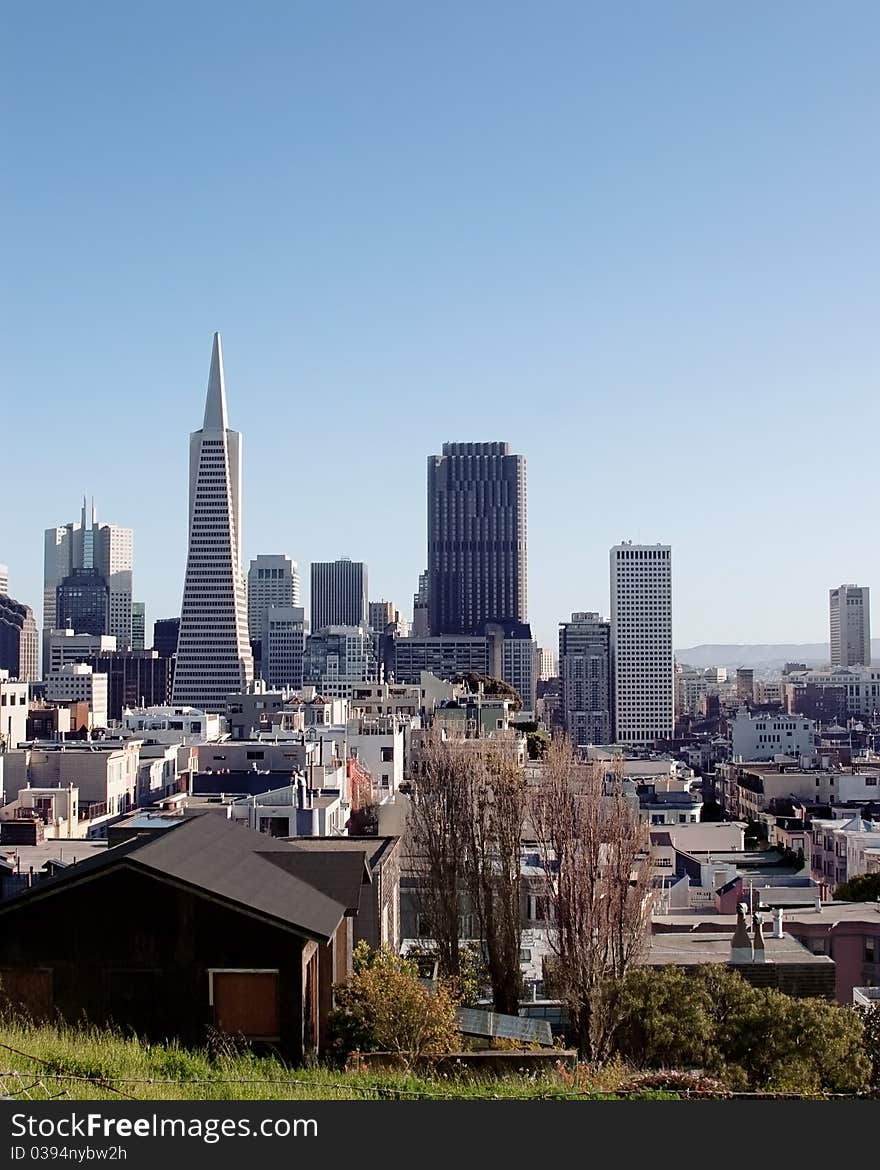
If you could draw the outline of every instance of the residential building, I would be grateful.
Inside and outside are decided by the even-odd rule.
[[[48,644],[49,632],[65,623],[58,606],[58,589],[66,579],[83,570],[92,570],[104,579],[107,589],[106,625],[101,629],[81,631],[115,636],[119,648],[130,648],[132,643],[132,596],[133,530],[98,522],[93,504],[89,515],[84,498],[80,521],[45,530],[44,543],[43,650],[43,671],[48,671]],[[79,601],[73,597],[65,603],[79,609]]]
[[[253,661],[248,635],[244,577],[241,558],[241,435],[229,428],[220,336],[215,332],[203,426],[190,437],[189,545],[173,686],[173,704],[193,705],[208,711],[223,712],[228,694],[245,689],[253,680]]]
[[[0,564],[0,596],[8,595],[9,589],[9,581],[8,566],[4,564]]]
[[[328,856],[326,862],[289,844],[229,823],[224,816],[206,814],[167,819],[163,831],[134,836],[123,844],[69,867],[56,881],[0,902],[0,963],[7,1006],[34,1019],[55,1019],[102,1028],[122,1021],[145,1040],[173,1040],[186,1047],[204,1045],[207,1030],[269,1044],[294,1066],[326,1052],[333,984],[347,979],[351,968],[351,920],[360,906],[362,885],[372,880],[365,852]],[[159,908],[161,913],[150,913],[149,947],[145,947],[143,932],[131,928],[131,908]]]
[[[868,861],[866,851],[880,849],[880,823],[865,820],[861,815],[847,815],[844,811],[841,815],[830,818],[811,818],[808,842],[808,862],[812,878],[819,884],[823,899],[831,898],[836,888],[854,877],[863,875],[868,872]]]
[[[5,753],[5,792],[7,800],[17,800],[20,790],[28,787],[65,788],[71,785],[79,789],[80,809],[84,819],[91,816],[112,817],[122,815],[135,806],[140,742],[136,740],[123,741],[99,740],[58,742],[34,741],[20,750]]]
[[[145,603],[141,602],[132,602],[132,634],[131,647],[133,651],[142,651],[145,649],[146,633],[146,624]]]
[[[248,625],[250,642],[262,642],[265,636],[267,615],[270,607],[300,607],[300,577],[297,564],[285,555],[272,555],[260,555],[251,561],[247,579]]]
[[[429,456],[427,494],[429,628],[433,636],[480,634],[486,623],[507,620],[527,622],[526,458],[512,453],[508,442],[484,443],[443,443],[442,454]]]
[[[124,736],[136,738],[148,745],[175,745],[188,746],[217,742],[225,732],[225,720],[221,715],[202,711],[188,706],[159,705],[147,708],[135,707],[123,711],[121,721]]]
[[[354,685],[378,680],[378,666],[371,635],[365,626],[335,626],[331,625],[309,635],[305,645],[302,670],[303,684],[315,686],[322,695],[332,698],[349,698]]]
[[[80,703],[87,703],[91,713],[91,726],[97,728],[108,728],[108,679],[106,674],[93,671],[92,667],[83,663],[72,663],[62,667],[59,671],[49,673],[45,681],[45,697],[47,701],[63,704]]]
[[[5,750],[19,747],[19,743],[24,742],[27,736],[27,722],[29,707],[29,682],[12,678],[8,670],[0,669],[0,755]],[[2,787],[0,787],[0,798],[2,798]]]
[[[741,820],[758,820],[779,801],[794,801],[809,806],[832,806],[855,802],[877,801],[880,794],[880,769],[853,770],[825,767],[803,767],[793,759],[787,763],[721,763],[716,769],[716,796],[728,815]]]
[[[794,670],[787,674],[782,687],[786,710],[799,711],[805,706],[829,712],[826,720],[854,717],[880,720],[880,666],[853,666],[848,668],[839,667],[828,670]]]
[[[345,558],[332,562],[316,562],[311,564],[311,630],[313,634],[332,626],[358,627],[367,625],[368,615],[368,576],[366,564]]]
[[[348,817],[348,808],[343,803],[341,792],[322,792],[308,789],[300,776],[294,783],[249,796],[240,797],[231,804],[229,816],[231,821],[247,824],[250,829],[277,838],[284,838],[338,836],[344,833]]]
[[[612,740],[610,653],[610,624],[596,612],[573,612],[570,621],[559,625],[559,675],[561,683],[561,707],[563,728],[574,746],[581,747],[592,744],[609,744]]]
[[[262,649],[262,675],[268,687],[300,689],[303,685],[303,665],[306,637],[305,610],[298,606],[272,606],[268,607],[262,617],[263,624]]]
[[[870,591],[868,587],[848,584],[829,590],[830,636],[830,652],[832,668],[856,666],[871,666]]]
[[[10,677],[23,681],[35,681],[39,676],[39,636],[33,613],[30,607],[11,598],[5,594],[0,594],[0,669],[8,671]]]
[[[610,643],[614,739],[618,744],[649,747],[659,740],[672,739],[674,726],[674,664],[672,634],[671,546],[625,544],[612,547],[610,554],[611,580],[611,620]]]
[[[743,762],[772,760],[779,756],[788,756],[799,759],[815,754],[816,728],[814,720],[802,717],[760,714],[741,707],[730,725],[732,758]]]

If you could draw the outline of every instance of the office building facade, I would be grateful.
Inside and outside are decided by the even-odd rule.
[[[575,747],[610,744],[612,738],[611,693],[611,624],[597,613],[581,611],[572,613],[570,622],[559,623],[559,666],[562,723],[566,734]]]
[[[871,665],[870,600],[870,591],[868,587],[848,584],[829,590],[830,652],[832,668]]]
[[[366,564],[343,558],[333,562],[312,562],[310,573],[311,593],[311,633],[316,633],[330,626],[342,626],[355,627],[366,625],[368,621],[368,574]]]
[[[672,739],[674,725],[674,658],[673,654],[671,548],[663,545],[636,545],[629,543],[612,547],[610,554],[611,629],[610,636],[614,741],[624,746],[649,747],[656,741]]]
[[[202,428],[190,436],[189,541],[173,687],[173,703],[194,706],[209,713],[225,711],[227,695],[244,691],[253,680],[253,660],[249,642],[244,578],[241,559],[241,435],[229,428],[220,336],[215,333]]]

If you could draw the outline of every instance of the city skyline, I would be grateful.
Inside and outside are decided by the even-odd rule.
[[[737,643],[757,645],[764,643],[820,643],[829,641],[827,600],[828,586],[823,587],[816,608],[822,612],[819,621],[820,629],[813,631],[812,635],[785,637],[781,635],[781,627],[777,625],[771,628],[764,627],[767,636],[722,637],[709,630],[704,637],[688,639],[676,633],[683,617],[678,611],[678,583],[676,583],[676,604],[673,610],[673,641],[676,649],[705,644],[718,644]],[[545,613],[530,622],[535,639],[540,647],[553,648],[557,646],[559,625],[568,620],[567,615],[553,616]],[[161,603],[157,605],[147,586],[138,586],[145,598],[147,641],[151,642],[150,633],[154,620],[179,616],[180,600],[175,610],[173,602],[163,610]],[[271,553],[264,549],[258,550],[247,539],[248,521],[247,492],[245,490],[243,504],[243,539],[241,564],[246,578],[248,564],[260,557],[280,555],[289,555],[288,542],[283,553]],[[294,551],[292,555],[294,562],[302,565],[301,574],[302,604],[308,609],[311,604],[310,574],[308,570],[313,563],[320,563],[311,560],[305,555],[297,555]],[[412,592],[402,588],[400,592],[402,603],[388,590],[375,591],[391,596],[408,620],[411,620]],[[595,611],[607,618],[610,613],[611,602],[606,573],[605,594]],[[40,625],[41,607],[39,597],[35,606],[23,593],[18,599],[31,607]],[[186,553],[185,548],[181,558],[180,585],[176,592],[179,597],[182,593],[185,573]],[[167,587],[168,573],[158,574],[163,582],[162,595],[173,599],[175,591]],[[155,572],[151,573],[149,566],[141,566],[136,563],[134,567],[139,576],[143,571],[143,577],[148,580],[157,576]],[[368,570],[383,579],[382,565],[373,566],[364,558]],[[18,571],[18,566],[13,563],[8,572],[17,580],[25,576]],[[531,597],[533,569],[527,575],[527,589]],[[598,555],[607,563],[608,548],[598,550]],[[272,547],[282,548],[283,541],[280,536]],[[331,559],[346,561],[354,558],[342,555]],[[242,435],[247,429],[247,421],[240,423]],[[457,446],[456,442],[445,442],[443,446]],[[424,495],[424,472],[422,472],[422,495]],[[201,396],[197,393],[193,395],[195,403]],[[125,531],[136,532],[133,525]],[[13,562],[13,558],[7,553],[7,560]],[[247,482],[247,469],[242,478]],[[685,615],[685,628],[687,628],[687,615]],[[420,571],[414,575],[417,582],[418,576]],[[11,547],[15,542],[6,542]],[[591,595],[590,602],[595,600]],[[870,590],[870,582],[866,587]]]
[[[880,162],[865,146],[876,125],[875,7],[857,1],[842,11],[788,2],[749,15],[685,2],[627,13],[559,2],[533,12],[491,3],[398,13],[343,4],[325,12],[268,4],[256,22],[220,5],[207,33],[198,14],[156,5],[149,32],[124,8],[86,22],[61,9],[48,25],[25,6],[10,24],[5,90],[17,113],[8,133],[8,183],[0,195],[9,237],[4,255],[4,430],[25,439],[5,452],[9,477],[29,483],[0,521],[0,559],[9,564],[12,594],[40,613],[40,535],[86,491],[136,532],[136,588],[151,621],[178,612],[186,554],[186,429],[202,377],[204,339],[220,328],[231,346],[229,377],[239,389],[236,422],[248,439],[243,558],[283,552],[303,565],[344,555],[368,564],[374,594],[392,598],[407,616],[425,558],[423,462],[446,442],[507,441],[529,464],[529,620],[541,645],[555,646],[558,623],[574,611],[608,611],[606,551],[621,540],[670,543],[676,555],[675,643],[827,641],[827,592],[836,582],[880,580],[880,551],[839,501],[862,498],[862,460],[826,448],[828,403],[839,399],[866,436],[880,425],[876,312],[879,247],[873,202]],[[797,475],[798,495],[782,509],[771,486]],[[282,491],[302,504],[283,513],[261,505]],[[84,442],[100,427],[100,455],[86,459]],[[35,429],[35,403],[53,424]]]

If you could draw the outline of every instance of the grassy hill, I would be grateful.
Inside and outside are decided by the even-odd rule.
[[[61,1026],[33,1026],[12,1020],[0,1020],[0,1096],[41,1100],[56,1097],[81,1100],[298,1100],[511,1098],[520,1099],[570,1098],[575,1099],[607,1099],[616,1095],[626,1076],[626,1069],[609,1070],[601,1080],[576,1078],[556,1072],[541,1076],[515,1076],[479,1081],[371,1071],[353,1073],[322,1066],[291,1069],[278,1059],[259,1056],[249,1052],[188,1050],[175,1045],[150,1045],[118,1033],[91,1028],[73,1029]],[[638,1095],[667,1098],[677,1094],[648,1090]]]

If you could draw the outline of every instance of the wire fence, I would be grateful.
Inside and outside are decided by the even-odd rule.
[[[42,1066],[39,1075],[18,1070],[0,1070],[0,1097],[7,1099],[49,1100],[72,1097],[68,1089],[52,1092],[47,1082],[88,1084],[132,1101],[154,1100],[149,1094],[137,1095],[120,1087],[159,1087],[279,1086],[374,1096],[381,1099],[437,1099],[454,1100],[466,1098],[468,1094],[444,1091],[440,1085],[422,1089],[409,1089],[379,1082],[360,1083],[352,1079],[343,1081],[311,1080],[291,1076],[248,1078],[227,1077],[193,1078],[152,1078],[108,1077],[71,1072],[59,1067],[61,1062],[50,1062],[1,1042],[0,1048]],[[480,1100],[582,1100],[600,1097],[640,1098],[662,1092],[693,1100],[745,1099],[758,1100],[801,1100],[807,1097],[812,1100],[875,1100],[880,1098],[880,1088],[851,1093],[825,1092],[813,1094],[772,1091],[742,1091],[690,1088],[671,1084],[657,1087],[575,1088],[571,1087],[524,1093],[480,1092]],[[23,1084],[29,1077],[37,1077],[29,1084]],[[34,1089],[44,1095],[35,1098]]]

